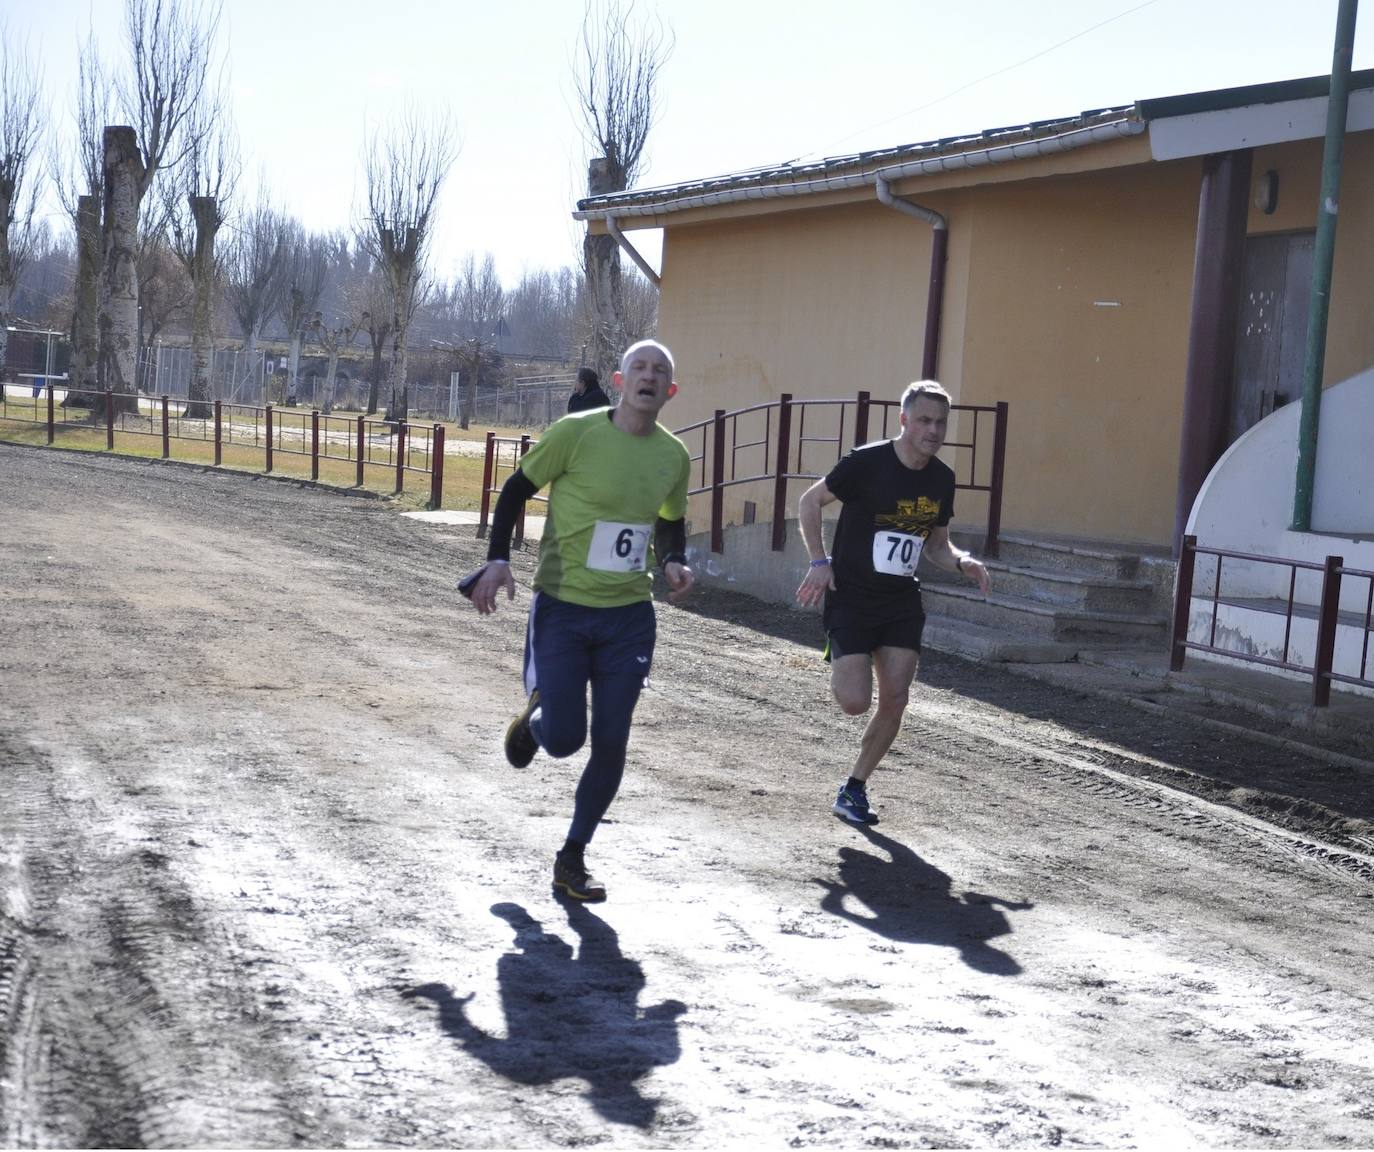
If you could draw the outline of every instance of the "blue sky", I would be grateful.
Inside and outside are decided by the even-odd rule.
[[[1151,97],[1320,74],[1330,70],[1338,0],[971,0],[937,3],[926,0],[639,0],[637,12],[660,17],[674,34],[676,47],[662,77],[660,118],[650,140],[645,184],[670,183],[782,161],[888,146],[1040,119]],[[407,100],[450,109],[463,146],[445,187],[432,271],[448,278],[466,251],[492,252],[508,285],[525,269],[575,261],[580,235],[569,214],[583,186],[586,150],[575,123],[571,68],[583,9],[579,0],[385,0],[224,0],[233,110],[245,159],[245,198],[257,182],[311,230],[349,227],[357,218],[360,152],[367,127]],[[122,0],[0,0],[0,20],[42,61],[56,131],[68,132],[78,43],[92,26],[111,60],[121,53]],[[1354,67],[1374,67],[1374,31],[1358,28]],[[641,233],[640,246],[656,260],[655,240]]]

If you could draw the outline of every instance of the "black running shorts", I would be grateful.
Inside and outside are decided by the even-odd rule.
[[[905,597],[899,602],[864,599],[850,605],[833,593],[827,595],[823,616],[827,637],[826,660],[853,654],[870,654],[878,647],[903,648],[920,652],[925,621],[925,616],[918,591],[914,597]]]

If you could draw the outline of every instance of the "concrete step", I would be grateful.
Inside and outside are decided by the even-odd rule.
[[[1039,603],[995,592],[986,598],[977,589],[966,586],[932,584],[923,587],[926,614],[974,623],[1000,631],[1012,638],[1106,645],[1133,645],[1156,646],[1166,644],[1168,618],[1160,615],[1108,612]]]
[[[994,590],[1003,595],[1035,602],[1098,611],[1131,614],[1151,614],[1153,605],[1153,585],[1147,579],[1124,580],[1087,576],[1067,572],[1012,566],[997,560],[986,560]],[[968,584],[965,578],[923,564],[920,572],[923,588],[932,584]]]
[[[1076,644],[1011,635],[1002,630],[944,616],[928,614],[923,635],[923,647],[972,659],[991,662],[1043,664],[1068,662],[1077,658],[1080,647]]]
[[[997,560],[1007,565],[1038,571],[1068,572],[1097,579],[1131,581],[1139,577],[1140,556],[1134,553],[1079,543],[1017,536],[1013,534],[1001,536]]]

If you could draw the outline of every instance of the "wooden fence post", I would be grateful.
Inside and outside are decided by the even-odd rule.
[[[107,388],[105,392],[106,425],[107,437],[107,450],[114,450],[114,422],[115,416],[114,397],[112,388]]]
[[[719,554],[723,553],[723,503],[725,436],[725,410],[717,409],[714,413],[710,540],[711,552]]]
[[[311,475],[312,481],[317,481],[319,477],[319,449],[320,413],[318,409],[312,409],[311,418]]]
[[[215,399],[213,406],[214,444],[214,464],[220,467],[222,460],[222,399]]]
[[[265,471],[270,474],[273,469],[273,405],[269,402],[265,406],[266,446]]]
[[[366,416],[360,414],[357,419],[356,432],[356,486],[360,488],[364,485],[365,424]]]
[[[442,424],[436,423],[433,427],[431,447],[431,485],[430,508],[437,511],[442,505],[445,429]]]
[[[778,441],[775,470],[772,537],[772,551],[782,551],[785,545],[785,522],[792,394],[782,393],[779,400]]]
[[[168,459],[170,455],[169,398],[168,394],[162,394],[161,399],[161,415],[162,459]]]
[[[1333,667],[1334,647],[1338,623],[1343,560],[1342,556],[1326,556],[1324,568],[1318,630],[1313,673],[1313,703],[1315,707],[1327,707],[1330,701],[1331,681],[1329,675]]]

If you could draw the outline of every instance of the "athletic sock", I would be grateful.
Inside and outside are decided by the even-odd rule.
[[[560,850],[558,854],[566,858],[570,858],[581,859],[585,851],[586,845],[582,842],[568,838]]]
[[[854,793],[866,793],[866,782],[857,779],[851,776],[848,780],[845,786],[845,790]]]

